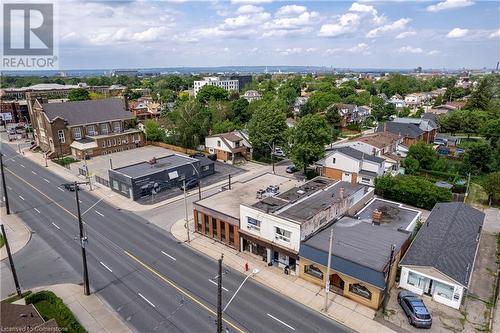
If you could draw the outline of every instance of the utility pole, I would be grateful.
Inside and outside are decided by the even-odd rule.
[[[223,257],[223,253],[218,261],[218,278],[217,299],[217,333],[222,333],[222,267]]]
[[[324,311],[327,312],[328,308],[328,299],[330,287],[330,269],[332,252],[333,236],[333,225],[330,231],[329,247],[329,251],[326,277],[325,286],[325,298]]]
[[[272,163],[272,171],[274,175],[275,173],[275,164],[274,160],[275,148],[275,142],[273,142],[272,147],[271,157]]]
[[[468,179],[466,188],[466,192],[464,198],[464,204],[469,194],[469,188],[471,175],[469,171],[468,175]]]
[[[187,203],[186,186],[186,182],[184,178],[183,183],[184,200],[185,212],[185,216],[187,235],[187,242],[190,243],[190,233],[189,229],[188,212]]]
[[[391,246],[390,259],[387,276],[386,283],[386,287],[384,291],[383,306],[383,311],[385,312],[388,300],[390,286],[390,282],[393,263],[394,254],[395,250],[395,246],[393,243]]]
[[[7,252],[12,273],[16,289],[17,295],[20,296],[22,295],[17,275],[9,245],[6,233],[3,224],[1,224],[1,231],[4,239],[5,245]]]
[[[75,193],[77,208],[77,214],[79,226],[79,231],[80,241],[82,253],[83,268],[84,290],[84,295],[90,295],[89,278],[87,265],[86,250],[86,245],[88,241],[87,237],[84,234],[83,227],[83,223],[81,217],[79,197],[79,184],[86,184],[86,182],[79,182],[81,183],[75,181],[74,184]]]
[[[3,194],[5,198],[5,202],[6,210],[7,215],[10,215],[10,209],[8,197],[7,188],[5,180],[5,175],[3,161],[3,153],[0,153],[0,168],[2,180]]]

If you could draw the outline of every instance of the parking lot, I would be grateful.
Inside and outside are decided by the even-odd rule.
[[[71,171],[75,174],[79,174],[79,169],[85,170],[85,163],[92,178],[96,176],[108,181],[108,171],[111,167],[118,168],[150,160],[154,157],[159,158],[176,153],[171,150],[154,146],[147,146],[130,150],[115,153],[107,155],[96,156],[86,161],[81,161],[77,163],[71,164]],[[215,172],[214,174],[201,179],[201,186],[204,187],[217,183],[225,179],[228,179],[228,175],[234,176],[246,171],[242,169],[219,161],[215,161]],[[136,201],[142,204],[152,204],[181,195],[183,193],[181,189],[177,188],[171,188],[171,189],[161,192],[153,196],[147,196]]]

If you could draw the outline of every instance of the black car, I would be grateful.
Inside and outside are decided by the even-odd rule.
[[[194,178],[185,181],[186,190],[188,190],[198,186],[198,179]],[[182,182],[181,181],[179,189],[184,190],[184,182]]]
[[[398,302],[403,309],[408,319],[410,324],[418,328],[430,328],[432,325],[432,320],[431,316],[422,299],[415,294],[411,292],[407,291],[401,291],[398,295]]]
[[[77,187],[79,191],[80,189],[80,187],[79,186],[72,183],[66,183],[65,185],[64,183],[64,188],[68,190],[73,192]]]
[[[199,152],[189,155],[191,158],[201,158],[205,157],[205,154],[201,153],[202,152]]]
[[[293,165],[291,165],[287,167],[286,170],[287,173],[294,173],[298,171],[298,169]]]

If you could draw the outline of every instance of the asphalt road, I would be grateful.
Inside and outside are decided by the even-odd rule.
[[[216,286],[217,265],[215,261],[196,252],[178,242],[168,233],[136,215],[118,210],[97,199],[90,192],[80,190],[81,209],[88,239],[87,250],[91,290],[103,299],[138,332],[215,332]],[[12,211],[20,216],[27,225],[81,277],[82,267],[74,193],[62,188],[63,179],[17,154],[8,144],[2,144],[6,170],[6,181]],[[224,328],[228,328],[230,332],[351,332],[351,330],[249,279],[224,314]],[[41,285],[46,284],[51,262],[26,259],[26,251],[20,251],[14,257],[25,263],[17,269],[22,286],[34,286],[38,280]],[[244,279],[243,275],[228,270],[223,279],[223,305],[227,302]],[[6,265],[2,265],[2,275],[8,274]]]

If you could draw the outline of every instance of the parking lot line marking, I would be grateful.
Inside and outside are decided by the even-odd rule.
[[[286,323],[277,318],[272,315],[268,313],[267,312],[267,316],[268,316],[285,326],[289,328],[294,331],[295,331],[295,328],[294,328]]]
[[[58,187],[59,190],[63,192],[64,192],[64,189]]]
[[[50,183],[50,181],[45,178],[44,177],[44,181],[48,183]]]
[[[41,212],[36,208],[34,208],[35,211],[40,214]]]
[[[24,168],[26,167],[22,164],[19,165]]]
[[[148,265],[143,262],[132,254],[125,250],[124,253],[143,267],[172,287],[193,301],[212,315],[216,315],[216,312],[201,301],[190,293],[182,288],[166,277],[158,272]],[[237,326],[232,322],[223,317],[222,320],[236,330],[237,332],[244,333],[244,331]]]
[[[10,190],[11,190],[13,189],[9,186],[6,187]]]
[[[52,225],[58,229],[60,230],[60,227],[56,224],[53,222],[52,221]]]
[[[105,267],[105,268],[111,272],[113,271],[106,265],[101,261],[99,261],[101,265]]]
[[[212,280],[210,279],[208,279],[211,283],[217,286],[218,284]],[[221,288],[226,291],[227,293],[228,291],[229,290],[224,287]]]
[[[20,195],[18,195],[20,199],[24,201],[25,199]]]
[[[31,172],[35,175],[37,175],[37,173],[36,172],[32,170]]]
[[[104,215],[96,210],[95,209],[95,213],[96,213],[102,217],[104,217]]]
[[[173,260],[176,261],[176,258],[170,255],[163,251],[161,251],[161,253]]]
[[[156,308],[156,306],[145,297],[140,293],[138,293],[139,296],[153,307]]]

